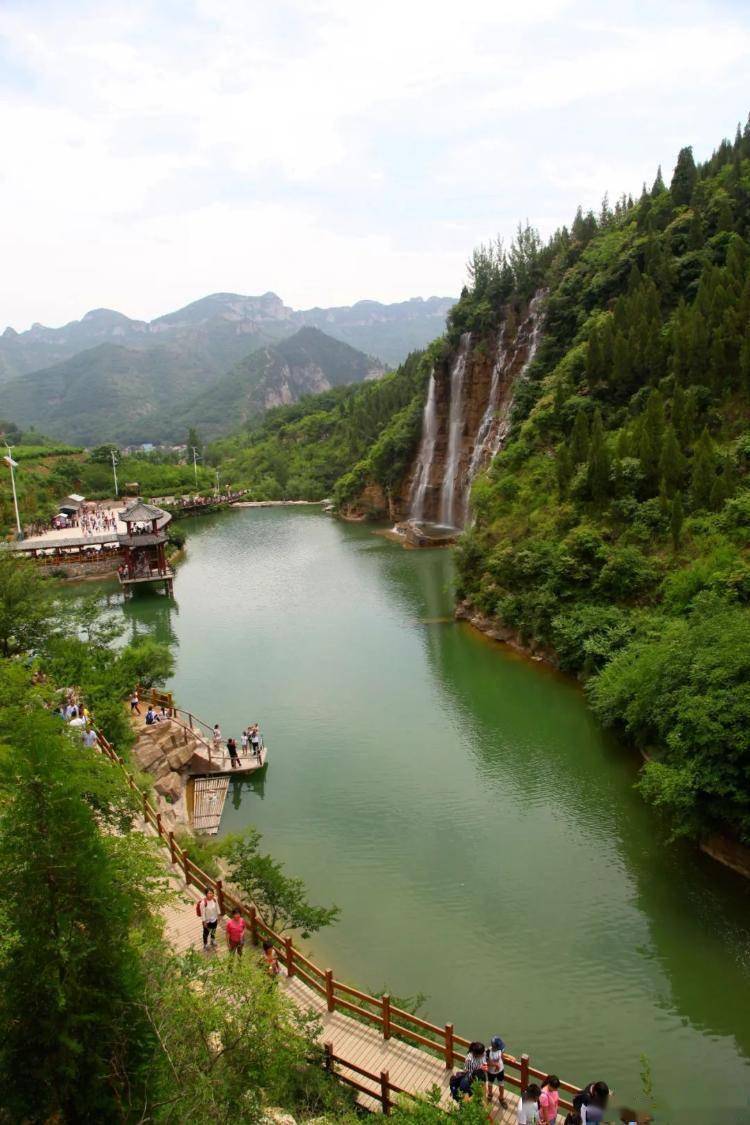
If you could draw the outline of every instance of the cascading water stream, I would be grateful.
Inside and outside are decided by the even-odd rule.
[[[476,435],[467,477],[465,493],[463,499],[463,519],[465,524],[468,517],[470,486],[479,469],[487,451],[486,444],[489,439],[498,404],[501,375],[504,370],[507,356],[507,352],[503,344],[504,324],[498,335],[496,358],[492,372],[490,390],[487,405]]]
[[[450,388],[450,406],[448,426],[448,442],[445,469],[441,493],[439,520],[446,527],[455,527],[455,486],[461,452],[461,440],[464,423],[464,381],[471,335],[465,332],[461,338],[459,348],[451,371]]]
[[[433,370],[430,375],[427,397],[423,413],[422,432],[417,464],[412,485],[409,508],[409,517],[414,520],[422,520],[424,516],[424,502],[434,459],[438,425],[436,402],[436,384]]]

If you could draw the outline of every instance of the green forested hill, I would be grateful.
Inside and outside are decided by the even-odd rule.
[[[642,788],[655,803],[670,808],[681,831],[703,832],[727,823],[745,840],[750,839],[750,488],[750,127],[696,168],[690,149],[682,149],[669,187],[660,174],[636,203],[624,199],[598,216],[580,214],[544,248],[527,238],[527,288],[548,287],[544,340],[528,381],[519,389],[512,440],[473,490],[474,525],[459,548],[459,596],[530,644],[554,651],[562,667],[586,678],[596,714],[655,756],[643,773]],[[451,331],[487,331],[509,295],[505,256],[484,249],[475,256],[473,284],[455,309]]]
[[[378,361],[313,327],[304,327],[285,340],[252,353],[236,364],[228,374],[181,409],[173,411],[175,436],[185,432],[187,427],[194,426],[209,437],[224,433],[271,407],[294,402],[304,395],[327,390],[337,386],[360,382],[381,375],[384,369]]]

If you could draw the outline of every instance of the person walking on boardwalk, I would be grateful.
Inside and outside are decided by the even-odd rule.
[[[231,918],[227,921],[226,926],[229,953],[241,957],[243,950],[246,924],[239,907],[234,907]]]
[[[493,1101],[493,1090],[496,1083],[498,1087],[499,1105],[504,1108],[507,1104],[505,1097],[504,1083],[505,1079],[504,1064],[504,1057],[503,1052],[506,1045],[500,1036],[496,1036],[491,1039],[491,1044],[486,1053],[486,1091],[489,1101]]]
[[[555,1075],[548,1075],[542,1084],[539,1103],[540,1107],[540,1119],[543,1125],[555,1125],[557,1118],[559,1099],[559,1093],[560,1079]]]
[[[227,741],[227,750],[229,754],[232,769],[239,768],[240,766],[238,755],[236,740],[231,736]]]
[[[203,950],[208,950],[210,940],[210,949],[216,949],[216,932],[219,915],[219,907],[212,888],[207,888],[205,896],[198,905],[198,911],[202,921],[203,931]]]
[[[263,952],[263,956],[266,963],[268,973],[273,977],[279,976],[280,968],[277,951],[270,941],[264,941],[262,944]]]
[[[214,725],[212,735],[213,739],[213,743],[214,749],[218,750],[221,744],[222,738],[220,727],[218,723]]]
[[[131,714],[136,713],[140,716],[141,713],[139,705],[139,700],[138,691],[134,690],[131,695],[130,700],[130,704]]]
[[[241,751],[243,755],[247,755],[249,747],[249,737],[247,729],[243,729],[241,733]]]

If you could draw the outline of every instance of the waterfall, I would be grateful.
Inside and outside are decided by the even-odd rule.
[[[409,508],[410,519],[419,520],[424,519],[424,502],[433,464],[438,425],[436,402],[436,384],[433,370],[430,374],[427,397],[423,413],[422,426],[422,436],[419,448],[417,464],[412,485]]]
[[[468,476],[463,505],[465,522],[468,516],[470,486],[479,469],[487,451],[487,444],[498,407],[498,402],[501,377],[505,367],[507,355],[503,342],[505,327],[504,324],[498,335],[496,358],[492,372],[490,390],[487,405],[476,435],[468,472]]]
[[[454,521],[455,489],[457,474],[461,452],[461,440],[464,423],[464,379],[471,336],[469,332],[461,336],[459,348],[451,371],[450,384],[450,404],[448,426],[448,442],[445,468],[441,493],[439,519],[441,524],[448,527],[456,526]]]

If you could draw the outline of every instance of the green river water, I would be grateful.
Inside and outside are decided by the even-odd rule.
[[[221,831],[257,825],[272,853],[306,881],[314,900],[341,906],[341,922],[309,943],[316,958],[359,987],[428,994],[422,1013],[439,1024],[452,1020],[459,1034],[484,1039],[501,1033],[511,1050],[571,1081],[609,1080],[619,1099],[647,1103],[641,1091],[641,1056],[648,1058],[662,1122],[744,1121],[750,1083],[750,884],[686,847],[668,846],[665,832],[632,789],[638,757],[609,740],[596,725],[577,686],[451,620],[451,552],[406,551],[365,527],[340,524],[311,509],[246,509],[187,521],[188,552],[176,575],[174,602],[157,595],[137,597],[123,608],[132,629],[176,642],[177,667],[172,686],[179,704],[238,738],[243,725],[259,719],[271,752],[265,781],[232,783]],[[738,1107],[729,1117],[716,1115],[721,1104]]]

